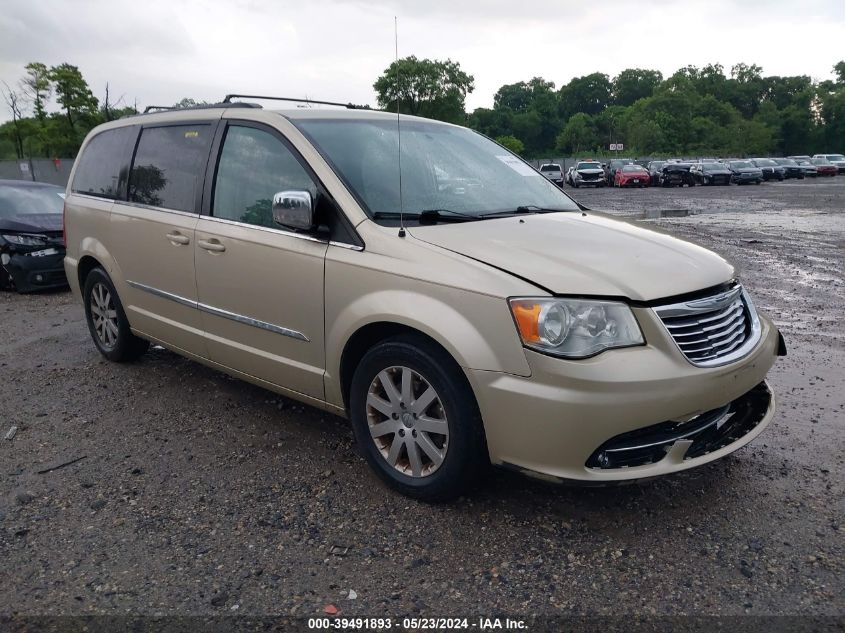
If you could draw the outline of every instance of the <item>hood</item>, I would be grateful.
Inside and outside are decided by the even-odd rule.
[[[40,233],[62,231],[63,216],[59,213],[50,213],[48,214],[27,214],[13,215],[5,217],[0,217],[0,230],[18,232]]]
[[[589,295],[627,298],[639,301],[648,301],[695,291],[721,284],[733,278],[735,273],[733,266],[716,254],[703,248],[667,235],[594,213],[565,212],[543,215],[530,215],[501,219],[408,228],[409,233],[415,238],[483,262],[521,277],[556,294]]]

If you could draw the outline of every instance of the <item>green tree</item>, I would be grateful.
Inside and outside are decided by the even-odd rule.
[[[26,74],[21,81],[21,87],[28,100],[33,104],[34,113],[36,118],[43,124],[46,118],[46,104],[52,93],[52,84],[49,70],[45,64],[38,62],[32,62],[25,65]]]
[[[559,91],[561,119],[565,120],[578,113],[583,113],[591,115],[597,114],[609,105],[612,91],[612,85],[607,75],[600,73],[592,73],[592,74],[573,79]]]
[[[209,102],[205,101],[199,101],[192,98],[184,97],[172,106],[176,109],[181,109],[193,107],[201,105],[209,105]]]
[[[571,117],[556,140],[556,149],[560,151],[576,154],[589,149],[593,148],[598,144],[591,117],[584,113],[578,113]]]
[[[464,73],[457,62],[422,59],[411,56],[393,62],[376,81],[373,86],[376,92],[379,105],[382,109],[394,111],[398,108],[400,112],[452,122],[465,122],[466,116],[464,111],[465,97],[474,90],[474,76]]]
[[[535,77],[527,82],[520,82],[502,86],[494,96],[494,109],[507,109],[517,112],[525,112],[531,110],[550,114],[557,108],[557,97],[555,93],[555,84],[540,77]]]
[[[845,84],[845,61],[841,61],[837,63],[833,67],[834,72],[837,76],[839,83]]]
[[[512,121],[513,113],[509,110],[503,110],[483,108],[477,108],[468,116],[467,125],[473,129],[489,137],[494,138],[501,136],[511,135],[513,127]]]
[[[620,106],[630,106],[639,99],[652,96],[655,89],[663,82],[663,76],[660,71],[641,69],[627,69],[622,71],[613,79],[612,86],[613,102]]]
[[[58,66],[52,67],[49,72],[49,77],[53,84],[58,102],[63,108],[71,132],[75,135],[81,118],[96,116],[97,112],[98,100],[94,96],[78,68],[69,64],[65,63]]]
[[[496,142],[503,146],[513,153],[520,155],[524,152],[525,146],[519,139],[511,135],[496,137]]]

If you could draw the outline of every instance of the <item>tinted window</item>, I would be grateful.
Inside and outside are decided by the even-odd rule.
[[[86,146],[83,154],[79,157],[72,186],[73,192],[113,199],[122,197],[126,181],[126,167],[137,130],[129,126],[116,129],[103,131],[92,138]]]
[[[198,124],[148,128],[143,129],[135,156],[129,182],[129,199],[134,202],[188,212],[195,211],[197,195],[202,184],[211,132],[211,126],[207,124]]]
[[[250,127],[230,126],[227,131],[217,171],[212,212],[213,216],[265,227],[280,228],[272,219],[272,201],[275,193],[288,190],[308,190],[316,201],[317,187],[295,156],[280,140],[270,133]]]

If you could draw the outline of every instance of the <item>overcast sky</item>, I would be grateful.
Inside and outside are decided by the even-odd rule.
[[[505,0],[302,0],[295,2],[264,0],[201,1],[197,0],[0,0],[0,79],[14,86],[28,61],[40,61],[50,65],[67,62],[78,66],[100,100],[109,81],[112,98],[123,96],[127,103],[169,105],[183,97],[213,101],[232,91],[376,104],[372,84],[394,58],[394,15],[399,17],[399,55],[457,60],[475,79],[475,90],[467,100],[467,108],[491,107],[494,93],[502,85],[541,76],[561,87],[572,78],[597,71],[613,75],[627,67],[657,68],[667,76],[682,66],[721,62],[727,70],[739,61],[761,65],[765,74],[808,74],[816,79],[830,79],[832,66],[845,57],[845,0],[548,0],[544,2]],[[0,120],[10,118],[4,108]]]

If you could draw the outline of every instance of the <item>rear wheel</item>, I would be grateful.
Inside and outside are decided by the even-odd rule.
[[[101,268],[94,268],[86,278],[83,291],[84,306],[88,328],[95,345],[102,355],[111,361],[120,362],[132,361],[141,356],[149,348],[149,342],[136,336],[132,333],[122,305],[113,284],[105,271]]]
[[[403,494],[427,501],[444,501],[460,495],[478,479],[488,462],[482,422],[474,396],[461,369],[446,352],[423,337],[403,334],[380,343],[367,352],[355,370],[349,397],[350,415],[357,442],[369,464],[384,481]]]

